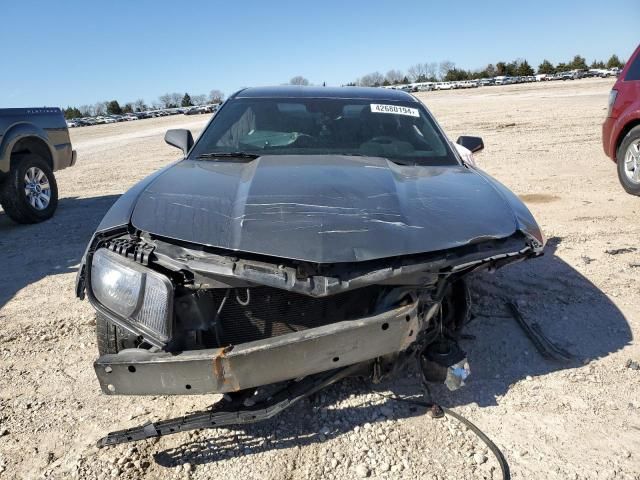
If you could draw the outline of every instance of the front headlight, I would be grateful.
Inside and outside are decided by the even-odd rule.
[[[107,249],[98,249],[93,256],[91,268],[91,288],[96,300],[103,306],[135,327],[163,341],[167,340],[171,334],[171,311],[172,285],[168,278],[154,271],[129,260]]]

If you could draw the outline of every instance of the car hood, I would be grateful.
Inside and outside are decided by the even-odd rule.
[[[382,158],[322,155],[304,156],[265,156],[251,161],[224,161],[184,160],[167,169],[141,190],[133,207],[131,222],[135,228],[163,237],[225,249],[319,263],[353,262],[442,250],[490,239],[509,237],[521,227],[517,212],[523,211],[530,216],[524,205],[505,194],[501,185],[482,173],[462,166],[400,166]],[[531,216],[529,224],[537,227]]]

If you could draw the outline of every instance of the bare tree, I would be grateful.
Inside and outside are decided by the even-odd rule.
[[[166,108],[170,105],[172,101],[172,97],[171,94],[167,93],[165,94],[160,96],[159,98],[159,102],[161,106],[161,108]],[[156,103],[157,102],[154,102],[154,107]]]
[[[93,106],[89,105],[83,105],[79,107],[79,111],[80,111],[82,116],[86,117],[87,116],[92,116],[94,111]]]
[[[366,75],[356,80],[356,84],[359,86],[380,86],[384,83],[384,78],[381,73],[377,71]]]
[[[135,101],[134,104],[135,111],[140,112],[146,110],[146,108],[147,108],[143,99],[139,99]]]
[[[302,76],[294,76],[294,77],[290,79],[288,83],[291,85],[308,86],[309,84],[309,80]]]
[[[408,74],[408,78],[413,82],[425,81],[427,77],[427,63],[418,63],[408,68],[407,72]]]
[[[175,92],[170,94],[171,98],[171,105],[174,107],[181,105],[182,97],[183,99],[183,94]]]
[[[402,82],[404,75],[400,70],[395,70],[393,69],[388,71],[385,77],[385,80],[390,84],[396,84]]]
[[[451,69],[452,71],[455,67],[455,63],[447,60],[444,60],[440,62],[439,69],[440,79],[444,78]]]
[[[422,64],[417,64],[410,66],[407,70],[407,75],[409,79],[413,82],[418,81],[421,75],[420,70]]]
[[[224,99],[224,95],[220,90],[214,89],[210,91],[209,95],[209,99],[210,103],[221,103]]]
[[[198,106],[203,105],[207,103],[207,96],[203,94],[199,94],[201,95],[195,95],[191,96],[191,100],[193,104]]]
[[[433,79],[437,78],[438,66],[437,62],[428,62],[430,63],[425,63],[425,70],[426,70],[425,74],[428,79]]]
[[[97,102],[94,106],[93,111],[96,116],[105,114],[106,110],[106,106],[107,102]]]

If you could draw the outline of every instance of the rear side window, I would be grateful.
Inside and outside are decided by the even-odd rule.
[[[627,73],[625,77],[625,81],[640,80],[640,51],[636,56]]]

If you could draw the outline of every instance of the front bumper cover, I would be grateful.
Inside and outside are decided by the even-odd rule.
[[[141,395],[226,393],[288,380],[363,362],[381,356],[404,350],[415,340],[426,321],[418,315],[418,300],[408,305],[398,307],[371,317],[335,323],[316,328],[225,348],[185,351],[178,354],[163,352],[151,352],[140,349],[128,349],[115,354],[101,356],[93,365],[104,394]]]

